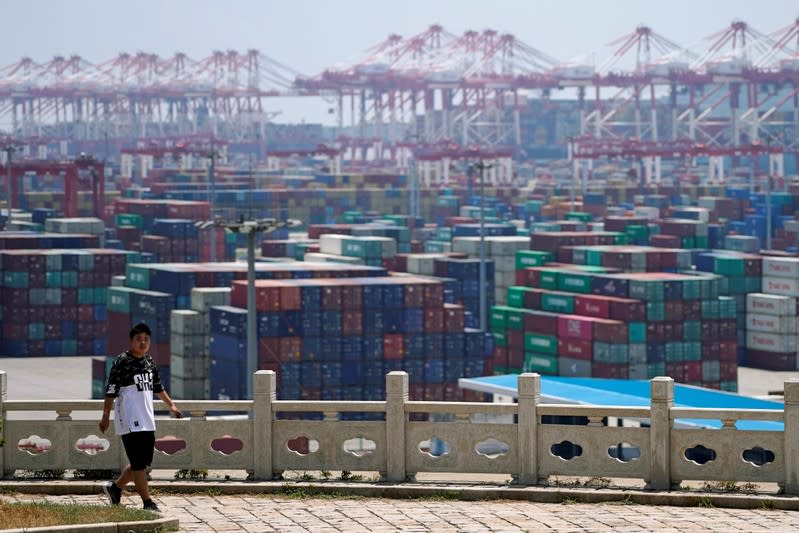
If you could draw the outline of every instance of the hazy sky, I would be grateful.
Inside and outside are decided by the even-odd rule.
[[[488,28],[514,34],[516,38],[561,60],[595,52],[600,62],[605,44],[643,24],[681,45],[701,45],[704,38],[727,27],[733,19],[742,19],[761,32],[770,33],[792,23],[799,15],[799,3],[795,0],[545,0],[334,0],[225,0],[63,0],[6,0],[0,23],[0,68],[27,56],[41,63],[55,56],[78,54],[94,64],[114,58],[119,52],[147,51],[168,57],[180,50],[196,60],[209,56],[213,50],[245,50],[255,48],[304,74],[314,75],[330,65],[354,63],[365,57],[364,51],[393,33],[411,37],[436,22],[455,35],[469,29],[480,31]],[[299,120],[318,121],[325,103],[305,101],[304,105],[287,107],[278,121]]]

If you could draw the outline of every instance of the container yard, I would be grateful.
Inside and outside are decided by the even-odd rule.
[[[0,70],[0,83],[36,100],[46,92],[64,108],[65,118],[50,124],[38,105],[23,105],[0,92],[0,114],[13,111],[14,131],[0,132],[0,358],[90,356],[94,398],[102,397],[103,382],[133,323],[145,322],[152,330],[151,355],[175,399],[246,399],[253,368],[276,371],[279,400],[383,400],[387,372],[408,372],[410,400],[484,401],[488,395],[458,388],[458,379],[529,372],[562,377],[642,380],[668,375],[681,384],[737,392],[739,366],[778,371],[799,371],[799,124],[795,52],[786,45],[799,23],[782,30],[781,50],[739,65],[737,43],[764,35],[739,22],[721,31],[696,64],[672,64],[679,46],[643,25],[616,41],[607,58],[614,70],[566,64],[513,36],[489,30],[455,35],[434,24],[411,39],[395,35],[375,48],[397,52],[309,76],[292,73],[258,50],[227,53],[229,71],[220,76],[206,61],[187,61],[187,72],[174,72],[175,61],[155,55],[153,81],[130,75],[142,58],[84,66],[97,84],[85,89],[76,70],[27,63],[24,84],[12,74],[23,67]],[[323,91],[332,100],[336,126],[262,123],[241,126],[239,96],[258,106],[274,94],[318,98]],[[135,122],[106,109],[84,118],[77,108],[98,109],[97,98],[123,99],[117,79],[146,101]],[[212,110],[179,83],[187,76],[224,95]],[[175,93],[189,104],[173,122],[147,110],[171,107]],[[634,50],[657,42],[663,58],[633,57]],[[425,62],[413,63],[401,52],[412,46]],[[477,60],[469,41],[490,56]],[[238,76],[251,80],[245,89],[233,83]],[[269,81],[253,70],[260,60]],[[53,138],[37,134],[46,122]],[[79,136],[65,125],[82,124]],[[641,86],[623,81],[639,75]]]

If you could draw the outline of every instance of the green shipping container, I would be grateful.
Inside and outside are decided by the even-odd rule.
[[[545,270],[541,270],[539,274],[539,287],[543,289],[553,290],[557,290],[558,286],[558,277],[559,271],[552,269],[547,269]]]
[[[126,267],[126,285],[129,287],[147,290],[149,290],[150,270],[147,265],[135,264],[128,264]]]
[[[137,214],[117,214],[115,218],[115,226],[132,226],[138,228],[143,228],[143,220],[141,216]]]
[[[503,347],[507,346],[507,339],[505,333],[497,331],[493,331],[492,334],[494,346]]]
[[[558,361],[557,356],[531,352],[529,353],[525,353],[523,372],[535,372],[543,374],[557,375],[558,367]]]
[[[543,310],[547,311],[570,314],[574,312],[575,304],[574,296],[562,293],[554,294],[543,294],[541,300],[541,305]]]
[[[529,267],[543,266],[547,262],[552,261],[552,254],[549,252],[529,250],[517,250],[515,257],[515,269],[520,270]]]
[[[61,272],[49,272],[49,271],[45,273],[45,287],[61,288],[61,278],[62,280]]]
[[[584,294],[592,292],[592,276],[588,274],[576,272],[564,272],[559,272],[558,279],[558,290],[569,292],[582,293]]]
[[[489,320],[489,329],[493,332],[504,332],[507,328],[507,312],[509,308],[505,306],[492,306],[490,311]]]
[[[524,347],[525,351],[538,352],[548,354],[557,354],[557,337],[553,336],[534,333],[524,333]]]
[[[524,308],[524,300],[525,294],[529,289],[525,287],[516,286],[508,287],[507,294],[507,300],[508,306],[518,308]]]

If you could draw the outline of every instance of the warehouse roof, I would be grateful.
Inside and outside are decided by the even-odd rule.
[[[582,378],[551,376],[541,376],[541,391],[542,403],[566,403],[586,405],[599,405],[633,407],[639,406],[647,408],[650,404],[650,382],[646,380],[635,380],[592,378]],[[756,409],[775,409],[782,410],[784,406],[781,402],[757,399],[728,392],[675,383],[674,388],[674,406],[690,408]],[[459,387],[487,393],[504,395],[516,399],[518,375],[511,374],[476,378],[459,378]],[[738,430],[762,430],[781,431],[785,428],[782,422],[744,420],[735,424]],[[720,420],[681,420],[681,424],[694,425],[719,429],[722,425]]]

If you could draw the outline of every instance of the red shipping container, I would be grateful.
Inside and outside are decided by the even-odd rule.
[[[280,310],[301,310],[302,308],[301,304],[300,287],[295,285],[285,285],[280,287],[280,293],[279,297],[280,301]]]
[[[688,361],[683,363],[684,367],[683,374],[686,382],[702,382],[702,361]]]
[[[646,321],[646,307],[645,303],[637,300],[622,298],[607,297],[610,302],[610,319],[619,320],[625,322],[639,322]]]
[[[718,349],[719,360],[723,363],[737,363],[737,350],[738,346],[737,341],[721,341],[717,343]]]
[[[425,303],[424,298],[424,290],[422,284],[408,283],[403,286],[403,293],[404,307],[409,308],[419,308],[424,307]]]
[[[424,297],[424,306],[427,307],[439,308],[445,305],[444,298],[444,287],[442,283],[434,282],[436,283],[426,283],[423,285]]]
[[[676,381],[681,383],[685,382],[684,375],[684,368],[683,363],[679,362],[666,362],[665,367],[666,375],[673,378]]]
[[[558,355],[561,356],[584,360],[592,360],[593,346],[592,342],[588,341],[566,338],[558,338]]]
[[[524,351],[524,332],[520,330],[507,330],[506,332],[507,344],[508,348],[511,348]]]
[[[28,272],[28,288],[45,288],[46,276],[44,272]]]
[[[404,342],[402,334],[383,334],[383,349],[384,359],[389,360],[400,360],[404,358]]]
[[[616,320],[595,319],[593,326],[593,340],[611,343],[624,343],[628,342],[628,333],[627,324]]]
[[[665,338],[674,341],[678,341],[682,340],[684,335],[683,326],[683,322],[663,322],[663,333]]]
[[[342,320],[342,331],[343,335],[362,335],[363,331],[363,313],[360,311],[343,311]]]
[[[628,379],[629,375],[629,366],[626,364],[617,364],[592,362],[591,368],[592,370],[592,377],[616,379]]]
[[[462,332],[465,327],[465,318],[463,306],[455,304],[444,304],[443,314],[444,318],[444,330],[447,332]]]
[[[528,309],[541,309],[541,298],[544,291],[537,289],[532,289],[524,292],[524,307]]]
[[[255,305],[257,312],[272,311],[281,310],[280,294],[280,282],[271,280],[255,280],[255,294],[256,300]],[[247,308],[247,281],[238,280],[233,282],[231,293],[231,305],[242,308]]]
[[[28,337],[28,328],[27,324],[19,323],[11,323],[5,320],[2,324],[2,337],[7,340],[26,340]]]
[[[560,315],[556,313],[551,313],[543,311],[529,312],[524,314],[524,332],[539,333],[549,335],[558,335],[559,319]]]
[[[362,308],[363,290],[361,286],[353,284],[345,284],[340,286],[341,302],[341,306],[343,310],[358,310]]]
[[[752,349],[747,348],[745,354],[746,366],[762,369],[778,371],[793,371],[797,369],[797,356],[795,352],[786,353],[765,351]]]
[[[517,347],[507,346],[507,367],[510,369],[522,369],[524,364],[524,350],[523,346]]]
[[[506,347],[494,346],[491,359],[493,367],[508,367],[508,352]]]
[[[719,340],[737,340],[737,324],[735,319],[725,319],[718,321],[719,329]]]
[[[260,368],[263,368],[263,364],[280,363],[280,337],[262,337],[258,339],[258,363]]]
[[[720,381],[738,381],[738,366],[736,362],[720,362]]]
[[[575,315],[560,315],[558,318],[558,337],[565,337],[574,338],[591,341],[593,338],[593,329],[594,319],[590,317],[586,317]]]
[[[409,401],[423,401],[425,392],[425,385],[420,383],[409,383],[408,389],[409,397]],[[411,413],[411,415],[421,415],[424,413]]]
[[[445,313],[443,308],[424,308],[424,331],[427,333],[443,333],[445,330],[445,318],[444,320]]]
[[[576,314],[587,316],[602,318],[610,318],[610,301],[606,298],[600,296],[588,295],[580,295],[575,297],[575,310]]]
[[[700,300],[682,300],[682,311],[683,315],[680,320],[701,320],[702,316],[702,308]]]
[[[301,359],[301,337],[289,336],[291,337],[279,337],[279,358],[280,362],[299,362]]]
[[[683,310],[682,301],[676,300],[678,301],[668,301],[664,302],[664,317],[666,321],[682,321],[684,318]]]

